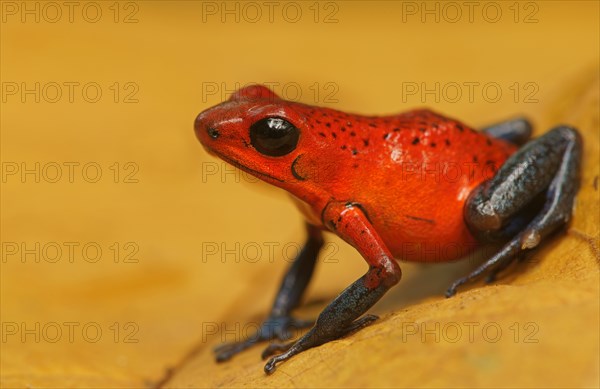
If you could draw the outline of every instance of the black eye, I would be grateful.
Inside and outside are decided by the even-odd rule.
[[[270,156],[282,156],[287,154],[295,149],[299,138],[299,130],[291,123],[281,118],[275,117],[271,118],[265,118],[258,121],[251,125],[250,130],[250,137],[252,146],[261,153]]]

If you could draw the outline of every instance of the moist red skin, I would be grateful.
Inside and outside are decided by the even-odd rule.
[[[240,90],[227,101],[201,113],[196,120],[196,135],[209,151],[261,179],[289,191],[308,222],[335,232],[332,221],[322,219],[325,206],[332,201],[358,203],[394,258],[411,261],[434,262],[455,260],[473,252],[479,244],[468,229],[463,217],[464,204],[473,189],[494,175],[496,171],[516,149],[514,145],[474,130],[465,124],[425,109],[387,116],[364,116],[280,99],[264,86],[252,86]],[[281,116],[300,129],[300,138],[294,151],[282,157],[269,157],[261,154],[252,147],[248,130],[251,124],[266,116]],[[207,127],[219,129],[219,139],[208,136]]]

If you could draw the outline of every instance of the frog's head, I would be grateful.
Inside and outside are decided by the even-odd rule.
[[[306,151],[315,150],[326,146],[310,130],[301,105],[281,99],[265,86],[251,85],[239,90],[227,101],[206,110],[199,114],[195,121],[195,134],[208,152],[216,155],[227,162],[263,180],[289,190],[291,185],[307,179],[309,175],[307,171],[309,159],[305,157]]]

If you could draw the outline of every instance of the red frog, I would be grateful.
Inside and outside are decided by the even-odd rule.
[[[487,272],[489,282],[522,253],[537,247],[544,238],[568,222],[578,187],[582,142],[576,129],[562,125],[531,141],[531,126],[527,120],[518,118],[477,131],[462,123],[425,109],[389,116],[365,116],[283,100],[265,86],[253,85],[239,90],[227,101],[201,112],[195,120],[195,134],[207,150],[227,162],[263,180],[289,192],[306,219],[307,240],[303,249],[287,271],[270,313],[255,336],[241,342],[222,345],[215,350],[217,361],[224,361],[255,343],[274,339],[287,340],[293,328],[313,327],[295,342],[270,344],[263,353],[263,358],[271,357],[265,366],[265,372],[272,373],[277,364],[305,350],[342,337],[367,325],[378,318],[365,312],[402,278],[396,259],[433,262],[455,260],[488,243],[503,242],[502,248],[472,273],[456,281],[447,291],[446,297],[453,296],[459,286]],[[319,251],[323,244],[323,230],[335,233],[358,250],[369,266],[369,270],[328,305],[314,322],[300,320],[291,316],[311,278]]]

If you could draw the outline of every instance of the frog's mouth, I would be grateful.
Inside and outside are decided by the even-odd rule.
[[[218,152],[213,149],[206,147],[208,153],[217,157],[228,163],[233,166],[239,169],[255,176],[259,178],[267,178],[279,182],[285,182],[284,180],[274,177],[266,173],[259,171],[255,170],[244,165],[235,160],[225,156]]]

